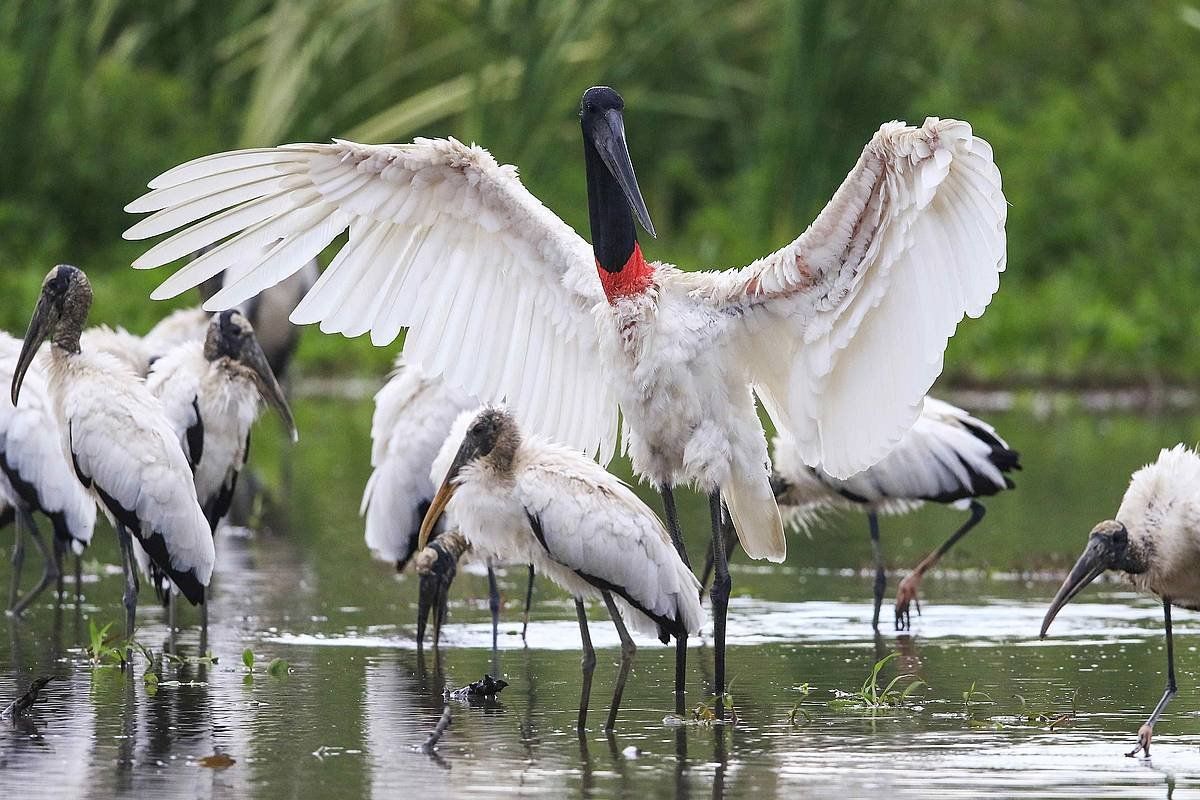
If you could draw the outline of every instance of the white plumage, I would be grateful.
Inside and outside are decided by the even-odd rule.
[[[580,107],[593,247],[526,191],[512,166],[500,166],[486,150],[450,139],[419,139],[410,145],[301,144],[212,155],[171,169],[150,182],[151,191],[126,207],[132,213],[154,212],[124,233],[133,240],[184,228],[136,259],[135,268],[162,266],[200,247],[217,246],[167,279],[152,296],[170,297],[271,247],[255,264],[211,299],[206,307],[228,308],[296,272],[346,230],[348,241],[291,317],[296,324],[319,322],[322,330],[389,343],[407,326],[405,349],[410,361],[485,401],[507,403],[523,427],[608,460],[615,451],[619,407],[633,469],[662,491],[673,541],[682,549],[671,486],[690,482],[709,495],[716,557],[714,695],[724,696],[724,620],[730,583],[723,553],[722,499],[747,555],[782,562],[787,544],[770,485],[766,443],[755,405],[756,395],[778,427],[792,432],[803,460],[843,479],[881,459],[914,423],[923,398],[941,370],[945,345],[963,316],[982,314],[1006,264],[1004,197],[990,147],[963,122],[930,118],[919,128],[892,121],[880,128],[826,208],[798,239],[743,269],[695,274],[643,260],[633,218],[654,234],[625,143],[622,97],[606,86],[586,90]]]
[[[430,469],[456,418],[462,411],[476,408],[478,403],[439,378],[429,376],[399,357],[389,380],[375,396],[375,409],[372,424],[372,472],[364,491],[359,514],[365,517],[365,542],[375,557],[395,564],[398,570],[403,569],[415,552],[420,525],[437,486],[430,477]]]
[[[85,329],[82,333],[80,339],[82,347],[90,352],[96,353],[103,352],[115,357],[136,374],[145,378],[154,354],[150,340],[146,337],[140,337],[119,326],[115,328],[105,325],[98,325]]]
[[[804,464],[794,439],[786,432],[780,432],[773,441],[772,451],[776,497],[787,525],[806,530],[824,510],[864,510],[887,514],[904,514],[920,508],[926,502],[939,502],[965,508],[971,498],[990,496],[1013,486],[1006,472],[1019,468],[1018,457],[991,425],[944,401],[927,397],[916,423],[885,458],[845,480]]]
[[[896,628],[907,629],[911,623],[910,606],[915,602],[925,573],[963,536],[981,520],[986,510],[978,500],[1013,487],[1006,473],[1020,469],[1019,457],[989,424],[948,403],[927,396],[917,421],[888,455],[870,467],[846,479],[835,478],[819,468],[804,465],[797,444],[789,432],[781,431],[773,442],[774,474],[771,481],[785,521],[794,528],[808,530],[821,514],[830,510],[860,509],[868,514],[876,566],[873,623],[877,628],[886,580],[877,516],[881,514],[905,514],[928,502],[937,502],[971,510],[971,518],[899,583],[896,602]]]
[[[700,583],[680,559],[661,520],[622,481],[576,451],[535,436],[521,437],[509,467],[495,467],[484,459],[465,467],[451,480],[456,489],[446,509],[473,548],[501,562],[530,563],[574,597],[587,600],[599,599],[603,586],[611,587],[626,623],[639,632],[666,640],[667,633],[699,634],[707,618],[699,601]],[[474,410],[461,413],[433,464],[430,478],[440,486],[470,426],[480,415]]]
[[[91,491],[117,527],[125,556],[127,625],[132,633],[137,596],[128,537],[131,533],[193,603],[201,603],[212,572],[215,553],[209,528],[197,501],[189,466],[160,405],[137,375],[119,359],[104,352],[91,353],[81,348],[80,336],[93,296],[85,274],[75,267],[60,265],[48,273],[19,359],[11,393],[16,400],[38,346],[48,336],[52,341],[46,370],[48,389],[60,427],[63,454],[69,459],[80,482]]]
[[[1163,606],[1167,664],[1167,684],[1161,699],[1138,732],[1138,743],[1127,756],[1135,756],[1142,751],[1148,759],[1154,728],[1177,689],[1171,611],[1174,606],[1200,611],[1200,453],[1181,444],[1161,451],[1157,461],[1134,472],[1115,518],[1094,525],[1084,550],[1057,593],[1043,619],[1040,634],[1043,639],[1059,611],[1099,575],[1108,570],[1122,572],[1137,590],[1158,596]]]
[[[91,542],[96,516],[96,505],[76,478],[70,464],[63,455],[59,428],[41,369],[37,365],[27,373],[20,403],[14,408],[7,397],[0,400],[0,495],[12,507],[22,505],[31,511],[40,512],[51,519],[56,540],[78,555]],[[0,331],[0,378],[6,385],[11,383],[22,342]]]
[[[499,166],[486,151],[451,140],[418,140],[411,145],[303,144],[214,155],[172,169],[150,182],[153,191],[128,206],[130,212],[156,211],[126,232],[128,238],[145,238],[190,225],[135,261],[140,269],[162,265],[203,246],[232,237],[170,277],[153,296],[169,297],[240,261],[269,241],[280,240],[258,264],[211,299],[210,308],[228,307],[291,274],[348,227],[350,240],[292,316],[296,323],[320,322],[323,330],[390,341],[406,326],[408,360],[482,398],[507,401],[524,427],[608,458],[615,445],[617,399],[626,418],[628,442],[637,471],[661,486],[689,479],[708,491],[720,485],[749,555],[781,559],[785,542],[767,483],[766,450],[750,390],[751,384],[779,426],[792,431],[803,459],[845,477],[883,457],[917,418],[921,399],[939,372],[944,344],[963,314],[979,315],[996,289],[1004,261],[1005,204],[990,149],[964,122],[931,119],[918,129],[891,122],[880,129],[831,202],[804,236],[743,270],[694,274],[655,264],[651,285],[642,293],[606,304],[591,247],[523,188],[513,167]]]
[[[1127,575],[1130,581],[1138,590],[1168,599],[1175,605],[1193,610],[1200,610],[1200,454],[1185,445],[1180,444],[1162,451],[1155,462],[1135,471],[1115,518],[1128,530],[1130,546],[1146,554],[1145,570]]]

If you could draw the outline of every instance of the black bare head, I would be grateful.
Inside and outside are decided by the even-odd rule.
[[[216,362],[225,359],[229,367],[246,375],[254,382],[262,398],[277,411],[293,442],[299,438],[292,413],[282,390],[258,341],[251,323],[240,311],[233,309],[217,313],[211,318],[204,345],[204,354],[209,361]]]
[[[611,272],[619,271],[632,253],[637,239],[631,215],[636,215],[642,226],[651,236],[655,236],[655,230],[638,185],[628,150],[623,121],[624,101],[611,87],[597,86],[587,90],[581,98],[580,117],[585,146],[591,230],[594,248],[601,267]]]
[[[515,419],[505,410],[490,405],[480,410],[470,424],[443,481],[433,499],[422,523],[418,538],[417,550],[424,549],[429,539],[429,535],[457,489],[457,478],[464,468],[481,463],[503,477],[511,476],[514,458],[521,441],[520,432]]]
[[[1089,534],[1088,544],[1055,596],[1044,618],[1040,634],[1044,638],[1052,621],[1060,610],[1081,591],[1105,571],[1121,571],[1131,575],[1146,571],[1146,554],[1130,540],[1129,532],[1124,524],[1116,520],[1106,520],[1096,525]]]
[[[80,335],[87,319],[93,297],[91,286],[84,272],[78,268],[70,265],[57,265],[47,273],[24,339],[23,347],[15,370],[11,390],[11,401],[16,405],[21,383],[41,343],[49,337],[54,346],[70,353],[80,353]]]

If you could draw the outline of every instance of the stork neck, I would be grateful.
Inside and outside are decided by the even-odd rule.
[[[81,351],[80,341],[81,335],[81,326],[68,319],[63,319],[55,328],[51,338],[52,348],[77,356]]]
[[[585,135],[584,140],[590,228],[597,270],[607,298],[611,303],[622,297],[640,293],[652,284],[653,269],[645,261],[637,241],[634,218],[629,203],[621,187],[603,162],[595,147]]]

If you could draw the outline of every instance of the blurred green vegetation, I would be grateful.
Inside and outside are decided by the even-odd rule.
[[[167,310],[146,297],[165,273],[136,273],[126,266],[144,247],[120,240],[132,218],[121,210],[156,173],[192,157],[223,149],[343,136],[368,141],[406,140],[417,135],[450,135],[484,144],[502,161],[518,164],[529,187],[578,230],[587,231],[576,107],[582,88],[608,82],[625,94],[632,153],[661,237],[647,248],[652,256],[687,266],[743,264],[796,236],[820,209],[880,122],[933,115],[966,118],[994,147],[1009,197],[1009,270],[985,318],[964,325],[947,358],[947,374],[957,382],[1184,382],[1200,370],[1200,244],[1200,135],[1200,9],[1176,2],[1036,2],[673,0],[667,2],[451,0],[421,4],[368,0],[156,0],[7,0],[0,16],[0,327],[22,330],[40,278],[54,262],[77,262],[96,278],[98,301],[94,318],[142,331]],[[301,361],[308,370],[382,372],[395,350],[313,334],[305,336]]]

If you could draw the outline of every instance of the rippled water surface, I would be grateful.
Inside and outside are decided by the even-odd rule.
[[[497,652],[492,652],[484,578],[468,574],[458,580],[440,657],[414,649],[415,582],[367,559],[356,510],[367,471],[369,404],[310,400],[297,405],[304,438],[284,464],[273,430],[263,428],[255,458],[274,495],[255,531],[222,535],[211,611],[213,664],[164,664],[158,689],[146,686],[144,655],[130,672],[89,663],[88,624],[121,626],[116,538],[104,527],[85,559],[84,602],[56,609],[48,597],[0,633],[0,707],[40,675],[57,675],[33,710],[16,722],[0,720],[0,798],[133,797],[496,797],[518,795],[609,797],[811,796],[876,797],[1186,797],[1200,794],[1200,699],[1195,688],[1200,626],[1195,613],[1175,614],[1180,691],[1158,726],[1151,759],[1124,758],[1166,680],[1160,606],[1116,583],[1099,583],[1063,612],[1045,642],[1035,637],[1044,609],[1094,521],[1112,515],[1132,468],[1154,458],[1160,445],[1196,440],[1200,427],[1189,417],[1055,415],[1040,421],[1016,412],[992,417],[1025,458],[1016,491],[988,502],[989,516],[925,583],[923,612],[910,635],[870,632],[870,550],[863,518],[843,516],[809,537],[794,536],[787,564],[776,568],[736,561],[729,627],[729,665],[737,722],[725,726],[669,724],[673,650],[646,639],[640,645],[615,737],[599,731],[616,671],[617,639],[600,606],[593,609],[592,635],[599,652],[592,703],[592,727],[582,739],[574,730],[579,688],[579,637],[572,606],[562,593],[539,581],[527,647],[518,636],[524,569],[500,576],[505,605]],[[951,510],[929,509],[901,520],[884,519],[883,540],[889,563],[899,574],[949,533],[961,517]],[[858,689],[875,661],[894,652],[881,679],[909,673],[927,683],[900,708],[871,711],[831,704],[836,691]],[[433,755],[418,749],[443,712],[442,690],[462,685],[496,671],[511,684],[493,704],[451,703],[452,724]],[[157,654],[169,644],[164,613],[144,595],[138,641]],[[699,705],[708,689],[712,657],[706,638],[690,654],[689,704]],[[692,497],[684,518],[693,554],[703,552],[704,504]],[[181,655],[196,656],[195,615],[185,608],[177,644]],[[290,674],[272,677],[265,665],[285,658]],[[245,648],[256,654],[253,674],[241,662]],[[0,589],[12,578],[6,560],[0,568]],[[30,552],[25,580],[39,565]]]

